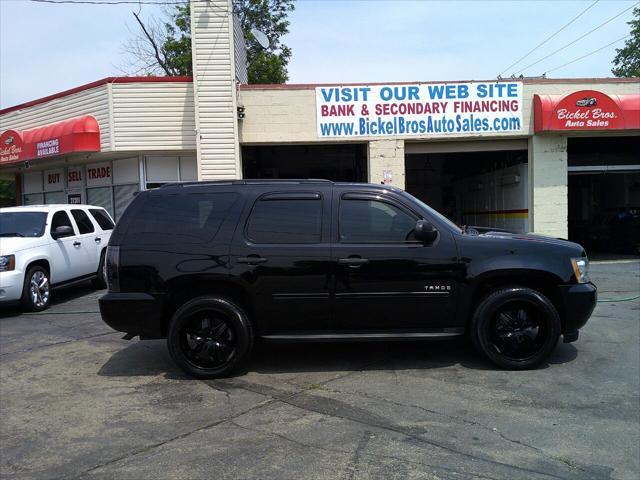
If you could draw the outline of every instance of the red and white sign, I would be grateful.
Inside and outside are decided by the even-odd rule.
[[[64,189],[64,169],[56,169],[54,170],[50,170],[44,171],[44,191],[59,191]]]
[[[640,95],[628,95],[610,96],[598,91],[590,90],[582,90],[563,97],[548,95],[534,95],[534,132],[553,131],[623,130],[628,129],[640,129]]]
[[[80,187],[84,185],[84,174],[83,170],[84,170],[82,166],[77,166],[75,167],[68,167],[67,174],[67,182],[68,188]]]
[[[88,187],[96,186],[111,185],[112,181],[112,167],[110,162],[104,162],[102,163],[94,164],[86,166],[86,181]]]
[[[21,161],[23,154],[24,147],[21,133],[14,130],[6,130],[0,137],[0,163],[7,163]]]
[[[0,135],[0,164],[15,163],[58,155],[62,155],[77,152],[100,152],[100,131],[99,126],[95,118],[88,115],[24,131],[14,130],[7,130]]]

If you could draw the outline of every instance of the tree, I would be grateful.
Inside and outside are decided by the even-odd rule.
[[[636,7],[633,11],[634,19],[627,23],[631,26],[630,38],[625,42],[625,46],[620,49],[616,49],[616,55],[613,61],[614,67],[611,72],[617,77],[640,77],[640,7]]]
[[[294,10],[294,0],[233,0],[233,8],[243,30],[247,47],[247,55],[249,83],[285,83],[288,79],[287,67],[291,56],[291,49],[281,42],[281,37],[287,33],[289,25],[288,14]],[[127,69],[129,73],[139,74],[192,75],[190,5],[177,5],[164,22],[157,19],[143,20],[139,13],[133,13],[139,30],[125,46],[125,50],[133,60]],[[269,47],[265,49],[258,42],[250,31],[254,28],[262,32],[269,38]]]

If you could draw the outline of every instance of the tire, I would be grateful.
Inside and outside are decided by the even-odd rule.
[[[243,309],[228,299],[208,296],[202,296],[188,301],[175,312],[170,322],[167,343],[170,354],[175,363],[189,375],[203,379],[222,378],[228,376],[242,365],[249,357],[253,347],[253,330],[249,319]]]
[[[496,365],[509,370],[524,370],[536,367],[548,358],[557,345],[561,329],[560,318],[553,304],[541,293],[533,289],[521,287],[508,287],[496,291],[489,295],[477,306],[471,322],[471,339],[476,349]]]
[[[106,250],[103,250],[101,254],[99,265],[96,274],[96,278],[92,280],[92,284],[95,289],[104,289],[107,287],[105,258],[105,254]]]
[[[51,298],[51,287],[49,273],[44,267],[36,265],[28,269],[24,279],[22,298],[22,303],[25,310],[32,311],[41,311],[45,310],[49,307]]]

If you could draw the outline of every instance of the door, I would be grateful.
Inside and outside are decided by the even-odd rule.
[[[330,212],[330,188],[309,191],[263,192],[252,202],[248,202],[243,222],[237,228],[231,250],[231,273],[245,282],[253,307],[253,314],[260,333],[283,331],[320,330],[328,328],[330,317],[330,302],[329,279],[331,268],[329,252]]]
[[[71,214],[77,227],[78,233],[77,241],[80,242],[80,251],[81,275],[87,275],[97,272],[102,246],[102,232],[97,231],[93,223],[86,212],[82,209],[71,209]]]
[[[73,232],[71,235],[57,239],[53,239],[50,245],[51,269],[51,283],[54,284],[64,282],[82,275],[83,265],[83,254],[81,250],[81,243],[77,237],[77,230],[72,223],[68,214],[65,210],[61,210],[54,213],[52,217],[49,231],[51,235],[55,229],[60,226],[68,226],[72,228]]]
[[[392,192],[387,194],[355,192],[336,188],[333,203],[334,221],[332,255],[336,273],[335,277],[334,328],[340,330],[443,329],[455,323],[457,287],[456,280],[456,249],[453,239],[448,232],[439,232],[438,239],[431,244],[416,241],[413,233],[417,220],[424,217]]]

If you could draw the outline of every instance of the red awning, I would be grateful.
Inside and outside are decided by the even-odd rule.
[[[622,95],[607,95],[601,92],[593,90],[581,90],[565,96],[557,95],[534,95],[534,133],[552,131],[587,131],[630,130],[640,129],[640,94]]]
[[[6,130],[0,137],[0,165],[4,165],[71,153],[88,152],[100,152],[100,131],[98,123],[93,116],[87,115],[24,131],[16,130]]]

